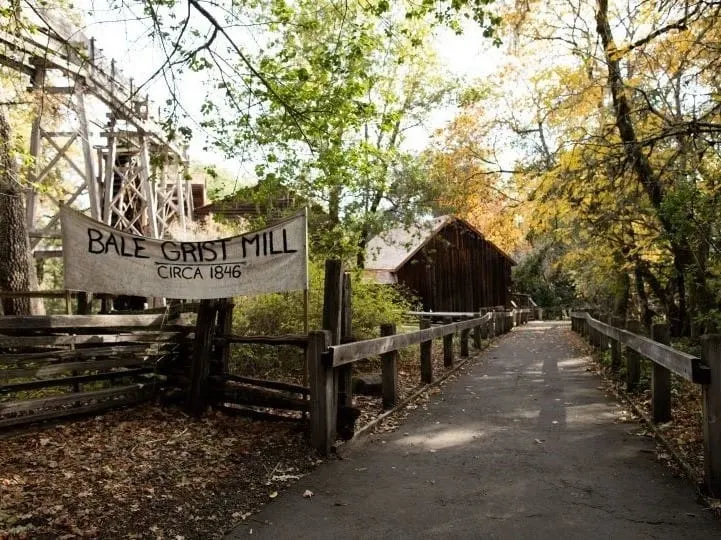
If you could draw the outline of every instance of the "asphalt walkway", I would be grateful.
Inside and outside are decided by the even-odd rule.
[[[535,322],[504,336],[459,377],[443,387],[427,406],[414,409],[400,429],[357,444],[345,454],[345,459],[328,462],[300,481],[233,532],[229,538],[254,537],[281,539],[430,538],[568,539],[721,539],[721,527],[696,500],[692,488],[655,460],[655,442],[641,435],[639,425],[619,421],[622,407],[604,396],[597,376],[591,372],[567,324]],[[301,496],[306,489],[315,493],[311,499]]]

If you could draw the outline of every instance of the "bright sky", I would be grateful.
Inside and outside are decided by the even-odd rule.
[[[84,34],[96,38],[96,50],[101,48],[106,59],[114,58],[123,71],[126,78],[133,78],[136,84],[145,83],[165,61],[165,53],[147,36],[151,26],[149,20],[118,20],[116,11],[108,9],[108,0],[77,0],[76,5],[86,16]],[[469,25],[464,34],[459,36],[448,30],[439,30],[436,40],[436,48],[442,63],[446,66],[450,74],[467,80],[480,79],[490,74],[500,63],[502,53],[485,39],[474,25]],[[227,160],[212,149],[205,151],[206,138],[201,127],[197,124],[194,129],[195,133],[190,149],[191,160],[195,162],[212,163],[220,166],[239,179],[253,177],[254,163],[238,158]],[[178,95],[181,106],[196,123],[201,118],[200,107],[206,94],[204,75],[195,73],[182,74]],[[447,107],[436,111],[430,116],[429,123],[408,133],[408,149],[421,150],[427,143],[430,133],[442,126],[455,115],[454,108]],[[170,96],[167,81],[160,76],[146,87],[152,101],[158,104],[164,103]]]

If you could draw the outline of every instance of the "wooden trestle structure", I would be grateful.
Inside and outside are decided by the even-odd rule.
[[[204,199],[204,185],[194,186],[187,174],[185,151],[168,139],[158,122],[152,118],[148,96],[141,96],[131,79],[127,80],[117,71],[115,61],[105,62],[95,50],[94,40],[88,39],[59,22],[43,16],[36,28],[11,33],[0,28],[0,63],[30,77],[29,91],[34,98],[35,110],[30,140],[30,153],[35,159],[29,187],[26,191],[26,217],[32,245],[37,257],[60,255],[60,250],[40,249],[43,238],[60,238],[57,208],[49,210],[39,205],[40,193],[49,180],[57,180],[62,167],[73,172],[73,179],[64,178],[65,193],[51,196],[57,203],[63,202],[87,212],[94,218],[125,231],[156,238],[163,238],[175,221],[182,230],[192,218],[194,188]],[[68,119],[60,132],[47,126],[48,114],[42,114],[52,107],[62,108]],[[105,114],[98,130],[90,130],[91,117],[99,117],[103,110]]]

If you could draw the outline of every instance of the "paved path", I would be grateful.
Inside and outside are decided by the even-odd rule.
[[[429,407],[415,409],[398,431],[357,445],[343,459],[325,464],[268,505],[259,515],[233,532],[230,538],[253,537],[281,539],[430,538],[568,539],[721,539],[721,526],[695,500],[695,494],[687,483],[674,477],[655,459],[654,442],[638,434],[638,425],[618,422],[619,406],[605,398],[596,375],[589,372],[567,325],[538,322],[516,329],[483,354],[481,359],[432,399]],[[312,500],[301,497],[306,488],[314,492]]]

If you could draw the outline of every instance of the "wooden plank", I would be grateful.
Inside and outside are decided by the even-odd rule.
[[[34,368],[14,369],[0,370],[0,379],[7,380],[15,379],[38,378],[51,376],[74,371],[98,371],[121,367],[136,366],[150,362],[156,362],[158,354],[154,355],[146,355],[142,357],[135,357],[113,358],[105,360],[73,362],[55,364]]]
[[[273,389],[299,393],[306,395],[310,393],[310,389],[301,385],[300,385],[278,381],[274,381],[249,377],[230,374],[225,375],[226,380],[242,383]]]
[[[328,330],[310,332],[306,353],[308,358],[310,391],[310,435],[311,445],[323,455],[329,455],[335,438],[336,428],[337,394],[333,368],[328,365],[322,357],[326,352],[331,340],[331,336]]]
[[[172,326],[174,321],[168,321],[162,314],[136,315],[99,315],[58,315],[36,316],[10,316],[0,317],[0,331],[7,330],[29,330],[91,328],[102,328],[106,329],[134,327],[165,327]]]
[[[32,291],[14,291],[0,290],[0,298],[65,298],[68,291],[62,290]],[[70,291],[71,295],[77,295],[78,292]]]
[[[110,399],[116,396],[137,392],[147,386],[153,386],[154,383],[142,384],[141,383],[89,392],[76,393],[59,396],[55,396],[22,401],[0,403],[0,416],[45,409],[85,402],[104,399]]]
[[[437,326],[412,332],[377,338],[348,344],[333,346],[329,348],[328,360],[331,366],[335,367],[395,350],[399,350],[417,344],[470,328],[489,320],[492,314],[487,314],[480,318],[461,321],[441,326]]]
[[[127,343],[148,343],[173,341],[182,337],[185,333],[179,332],[142,332],[99,335],[58,335],[36,336],[0,336],[0,347],[4,348],[17,347],[23,347],[85,345],[93,345]],[[0,356],[0,363],[2,363],[2,356]]]
[[[94,374],[32,381],[5,385],[0,387],[0,394],[23,391],[62,386],[67,386],[74,384],[104,380],[113,380],[125,377],[131,377],[154,372],[154,367],[146,367],[134,369]]]
[[[112,346],[57,350],[27,353],[4,354],[0,355],[0,365],[5,365],[28,362],[36,363],[39,362],[52,362],[65,359],[74,358],[78,359],[99,357],[116,356],[141,353],[147,352],[149,354],[159,354],[159,349],[162,345],[156,346],[152,344],[147,345],[143,344],[138,345]]]
[[[707,335],[702,337],[702,356],[704,365],[710,369],[710,378],[709,383],[702,386],[704,446],[704,482],[706,489],[706,493],[712,497],[721,498],[721,335]]]
[[[667,368],[654,362],[652,374],[652,419],[654,423],[664,423],[670,421],[672,417],[671,404],[671,373]],[[668,345],[670,344],[670,330],[668,325],[662,324],[654,324],[652,328],[652,336],[655,341]]]
[[[433,382],[432,348],[432,340],[420,342],[421,383],[429,384]],[[422,330],[430,328],[430,320],[425,318],[420,320],[420,329]]]
[[[615,339],[647,358],[665,367],[677,375],[689,381],[696,382],[702,382],[694,379],[695,370],[694,365],[699,363],[699,359],[689,354],[678,351],[667,345],[655,342],[647,338],[633,334],[625,330],[615,328],[592,318],[588,315],[587,322],[591,329],[595,332]]]
[[[306,335],[290,335],[268,336],[244,336],[234,335],[225,335],[215,339],[218,341],[225,341],[236,344],[257,344],[279,346],[287,345],[288,346],[295,346],[303,348],[307,347],[308,339]]]
[[[411,316],[419,317],[434,318],[444,318],[448,317],[455,318],[474,318],[478,317],[478,312],[428,312],[410,311],[406,313]]]
[[[228,383],[223,386],[218,388],[214,388],[211,398],[213,402],[222,403],[226,403],[292,410],[303,411],[308,409],[308,401],[276,390],[232,383]]]
[[[453,366],[453,343],[454,333],[450,333],[443,336],[443,355],[444,367],[449,368]],[[447,325],[451,324],[451,318],[447,318],[443,320]]]
[[[0,419],[0,428],[5,428],[26,425],[44,421],[93,414],[130,405],[135,405],[152,399],[153,393],[150,390],[146,391],[140,391],[133,394],[125,395],[115,398],[79,406],[75,407],[49,411],[44,411],[36,413]]]
[[[398,400],[398,351],[390,351],[381,355],[382,367],[382,403],[383,409],[389,409],[395,406]],[[395,324],[383,324],[381,327],[381,336],[388,336],[396,334],[396,328]]]

